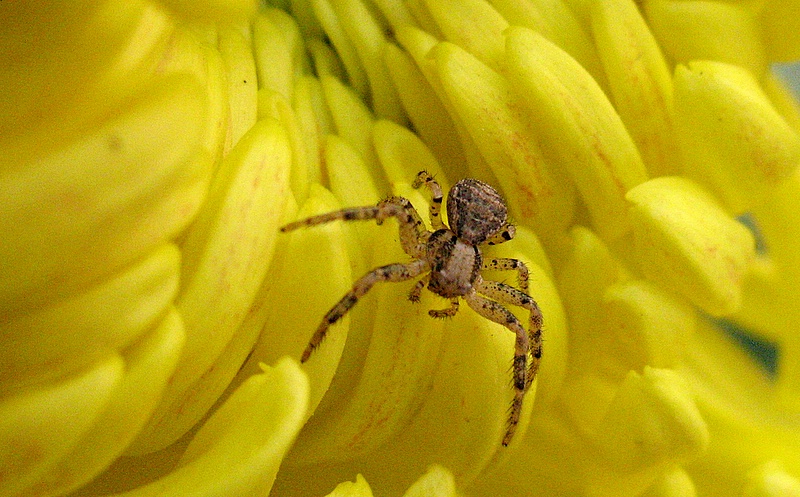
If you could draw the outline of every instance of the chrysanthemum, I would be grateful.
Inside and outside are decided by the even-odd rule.
[[[259,8],[249,2],[86,0],[63,6],[27,1],[0,1],[0,186],[0,496],[122,495],[423,496],[767,496],[800,495],[800,208],[800,109],[771,64],[800,60],[800,7],[791,1],[579,0],[297,0]],[[495,185],[507,201],[518,236],[489,253],[524,260],[530,269],[530,292],[545,314],[543,367],[524,404],[522,423],[509,447],[501,446],[511,397],[512,334],[464,307],[452,320],[432,320],[426,310],[447,306],[428,292],[417,305],[406,299],[413,283],[379,286],[359,302],[302,368],[297,360],[326,311],[372,266],[405,260],[394,223],[338,223],[282,235],[277,229],[289,220],[346,207],[369,205],[390,194],[406,196],[424,214],[428,199],[409,184],[419,170],[428,170],[446,187],[467,176]]]

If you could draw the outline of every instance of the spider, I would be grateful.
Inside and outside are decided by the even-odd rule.
[[[447,204],[448,226],[441,220],[442,188],[426,170],[418,173],[412,185],[415,189],[425,184],[432,197],[429,213],[433,231],[428,231],[409,199],[398,196],[389,197],[372,206],[350,208],[315,216],[288,224],[281,228],[282,232],[339,220],[375,220],[379,224],[389,217],[398,218],[401,248],[412,258],[412,262],[391,264],[373,269],[356,281],[353,287],[325,316],[301,356],[301,362],[306,362],[325,337],[329,327],[341,318],[378,282],[402,282],[422,276],[409,293],[409,301],[418,302],[425,285],[431,292],[450,300],[450,306],[444,309],[427,311],[432,318],[443,318],[455,316],[462,298],[478,314],[511,330],[516,336],[512,370],[515,395],[510,408],[507,430],[502,442],[504,447],[510,443],[519,421],[524,396],[538,372],[542,351],[542,314],[536,302],[528,294],[528,267],[519,260],[507,258],[483,258],[479,245],[498,244],[513,239],[515,227],[507,221],[507,207],[498,192],[487,184],[475,179],[462,179],[450,189]],[[516,270],[520,289],[498,282],[482,279],[481,270]],[[504,304],[522,307],[530,311],[528,332]]]

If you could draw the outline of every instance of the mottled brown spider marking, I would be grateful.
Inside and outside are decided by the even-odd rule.
[[[468,178],[460,181],[450,190],[447,205],[448,221],[451,229],[460,240],[471,245],[477,245],[481,244],[506,226],[507,214],[507,208],[502,198],[497,191],[487,184],[475,179]]]
[[[340,319],[379,281],[400,282],[421,276],[407,297],[413,302],[419,302],[423,287],[450,301],[450,306],[444,309],[428,311],[434,319],[454,316],[459,311],[459,299],[464,298],[469,306],[480,315],[507,328],[515,334],[513,373],[514,398],[510,407],[508,425],[502,444],[507,446],[513,437],[522,412],[523,399],[538,371],[542,350],[542,315],[536,303],[528,294],[528,270],[524,263],[515,259],[499,258],[483,260],[479,245],[502,243],[514,238],[515,227],[507,222],[507,209],[500,194],[487,184],[474,179],[462,179],[450,190],[447,203],[449,227],[441,221],[442,190],[437,181],[424,170],[417,175],[412,185],[416,188],[426,185],[432,196],[430,211],[433,232],[426,229],[418,213],[409,200],[396,196],[381,201],[375,206],[351,208],[312,217],[291,223],[281,228],[284,232],[306,226],[311,226],[338,220],[375,220],[379,224],[389,217],[398,218],[401,247],[414,259],[409,264],[392,264],[374,269],[356,281],[351,290],[327,313],[301,356],[301,362],[305,362],[324,339],[329,327]],[[496,282],[483,280],[479,272],[483,270],[517,271],[520,289]],[[504,304],[522,307],[530,311],[528,332]]]

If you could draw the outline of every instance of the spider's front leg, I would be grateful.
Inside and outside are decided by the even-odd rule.
[[[517,271],[518,281],[519,286],[522,291],[527,294],[528,292],[528,287],[529,271],[527,265],[523,262],[517,259],[509,258],[492,258],[483,260],[482,267],[483,270],[503,271]]]
[[[387,218],[396,217],[399,223],[400,239],[403,250],[414,258],[424,258],[426,243],[430,233],[426,229],[418,213],[409,200],[403,197],[393,196],[381,201],[375,206],[369,206],[350,208],[318,215],[295,221],[281,227],[280,232],[286,232],[304,227],[308,227],[340,220],[348,221],[355,220],[366,220],[375,219],[379,225]]]
[[[420,171],[417,175],[411,186],[416,189],[425,184],[431,192],[432,198],[429,209],[431,225],[434,230],[442,229],[444,226],[441,216],[441,208],[443,196],[443,192],[438,182],[426,171]]]
[[[366,274],[356,281],[352,289],[327,313],[301,356],[301,363],[306,362],[312,353],[320,344],[325,337],[329,327],[340,319],[355,305],[359,298],[366,294],[377,282],[400,282],[415,278],[429,269],[427,263],[423,260],[417,260],[408,264],[391,264],[374,269]]]

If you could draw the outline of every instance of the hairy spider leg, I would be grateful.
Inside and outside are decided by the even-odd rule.
[[[409,293],[408,300],[414,303],[418,303],[420,300],[422,291],[427,284],[430,278],[429,274],[424,276],[424,277],[417,281],[415,285]]]
[[[380,210],[378,206],[366,206],[362,207],[349,208],[318,215],[295,221],[285,225],[280,228],[280,232],[285,232],[292,231],[299,228],[308,227],[340,220],[367,220],[380,218]]]
[[[318,347],[325,337],[329,327],[340,319],[355,305],[359,298],[366,294],[377,282],[402,282],[416,277],[430,269],[424,260],[418,260],[407,264],[391,264],[374,269],[369,272],[356,281],[351,290],[335,305],[327,313],[301,356],[301,363],[306,362],[314,350]]]
[[[432,309],[428,311],[429,315],[434,318],[446,318],[454,316],[458,312],[460,303],[459,302],[459,297],[454,297],[450,299],[450,306],[447,308],[439,310]]]
[[[482,296],[474,290],[464,296],[468,305],[480,315],[511,330],[516,335],[513,368],[513,384],[515,395],[510,408],[506,433],[502,442],[503,446],[507,446],[513,437],[521,415],[523,399],[528,386],[527,375],[527,364],[529,348],[529,337],[521,323],[514,315],[500,303]]]
[[[432,201],[429,207],[431,225],[434,230],[442,229],[445,227],[441,217],[441,209],[443,196],[443,192],[438,182],[426,171],[420,171],[411,185],[414,189],[418,188],[424,183],[430,191],[432,196]]]
[[[532,358],[528,371],[526,388],[530,386],[538,371],[542,354],[542,334],[543,316],[535,300],[527,294],[508,285],[493,281],[482,280],[476,287],[476,291],[499,302],[524,308],[530,311],[528,336]]]
[[[492,258],[483,260],[482,266],[482,270],[512,271],[517,271],[518,280],[518,284],[520,288],[524,293],[528,294],[528,289],[529,271],[525,263],[517,259],[509,258]]]
[[[354,207],[310,217],[290,223],[280,228],[280,232],[287,232],[303,227],[308,227],[340,220],[350,221],[355,220],[366,220],[375,219],[379,225],[388,217],[396,217],[399,222],[400,239],[403,250],[414,258],[420,258],[424,257],[426,243],[430,234],[425,227],[417,211],[407,199],[395,195],[381,201],[375,206]]]

